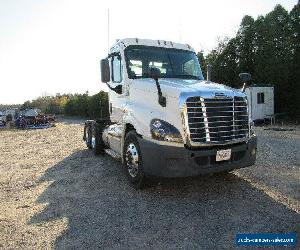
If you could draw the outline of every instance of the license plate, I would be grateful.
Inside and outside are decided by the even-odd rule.
[[[216,160],[217,162],[222,161],[230,160],[231,156],[231,149],[227,149],[225,150],[221,150],[217,151],[216,158]]]

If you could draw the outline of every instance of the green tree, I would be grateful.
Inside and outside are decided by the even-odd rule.
[[[299,69],[300,61],[300,44],[299,37],[300,29],[299,10],[300,6],[296,5],[290,13],[284,9],[281,5],[277,5],[274,10],[264,16],[260,16],[255,20],[250,16],[245,16],[242,21],[236,37],[229,39],[221,40],[216,48],[207,55],[204,61],[213,66],[212,77],[214,81],[226,84],[233,87],[239,87],[241,84],[238,78],[239,72],[248,72],[252,74],[254,83],[258,85],[263,84],[269,84],[275,86],[275,111],[288,113],[293,119],[299,119],[299,97],[300,73]]]

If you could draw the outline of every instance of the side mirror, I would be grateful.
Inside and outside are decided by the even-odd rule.
[[[102,59],[100,63],[101,73],[101,81],[104,83],[106,83],[110,81],[110,75],[109,60],[107,59]]]
[[[213,65],[209,64],[207,66],[207,81],[211,81],[212,77],[211,78],[212,72],[212,66]]]
[[[118,94],[122,94],[122,85],[117,85],[116,87],[112,87],[108,84],[107,83],[108,88],[113,91],[117,93]]]
[[[252,78],[250,73],[240,73],[239,76],[242,82],[243,82],[242,91],[245,92],[246,86],[246,84],[250,81],[251,81]]]
[[[118,94],[122,94],[122,85],[118,85],[114,88],[112,89]]]

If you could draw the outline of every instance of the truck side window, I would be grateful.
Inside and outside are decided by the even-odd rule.
[[[264,102],[264,93],[262,92],[258,93],[257,94],[257,104],[263,104]]]
[[[112,81],[115,82],[121,82],[122,80],[122,76],[121,71],[122,73],[121,66],[121,60],[120,56],[113,56],[112,59],[111,63],[112,67]]]

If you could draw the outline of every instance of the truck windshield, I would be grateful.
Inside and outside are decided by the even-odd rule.
[[[204,80],[202,73],[199,62],[195,53],[191,51],[187,51],[183,50],[166,48],[161,48],[146,46],[129,46],[125,51],[125,55],[129,79],[144,78],[149,78],[149,68],[156,68],[160,70],[159,78],[174,78]]]

